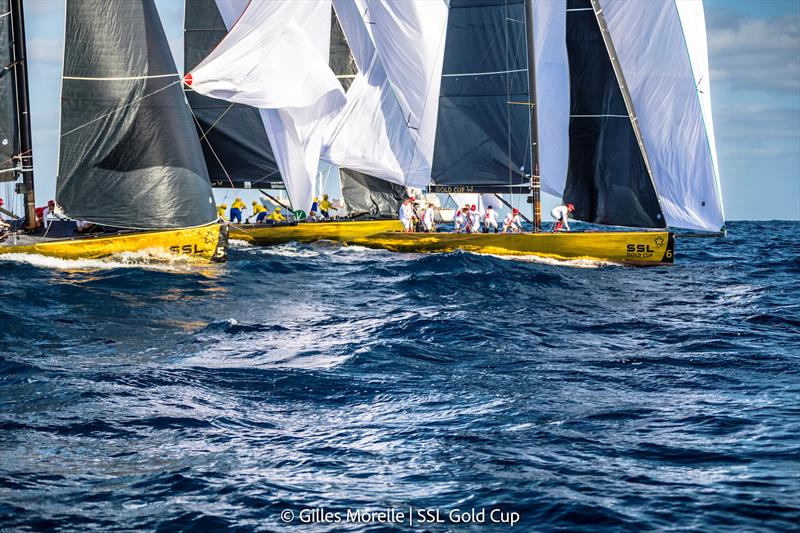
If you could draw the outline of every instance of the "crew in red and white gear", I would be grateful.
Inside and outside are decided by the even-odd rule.
[[[466,232],[468,226],[467,217],[465,212],[463,208],[459,208],[456,212],[454,219],[454,223],[455,233],[461,233]]]
[[[471,205],[469,213],[470,233],[480,233],[481,225],[481,217],[477,209],[477,205]]]
[[[47,219],[49,214],[54,214],[55,208],[55,204],[54,200],[49,200],[46,206],[36,208],[35,213],[38,227],[44,227],[45,230],[47,230]]]
[[[568,203],[568,204],[555,207],[551,210],[551,215],[554,219],[553,232],[561,231],[562,227],[568,232],[571,231],[568,221],[568,217],[575,209],[573,203]]]
[[[513,208],[512,212],[509,213],[505,218],[503,224],[503,233],[506,233],[510,231],[516,233],[521,232],[522,228],[522,223],[520,214],[518,208]]]
[[[490,227],[494,229],[494,233],[498,233],[498,227],[497,214],[491,205],[487,207],[484,216],[484,232],[487,233],[490,231]]]

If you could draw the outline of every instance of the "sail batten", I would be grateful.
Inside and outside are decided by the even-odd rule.
[[[66,35],[62,95],[61,136],[56,198],[70,217],[113,227],[139,229],[162,229],[201,226],[216,220],[216,212],[203,156],[177,78],[177,72],[153,1],[68,0],[66,12]]]

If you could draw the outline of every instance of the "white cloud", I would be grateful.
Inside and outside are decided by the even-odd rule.
[[[800,15],[783,16],[767,20],[745,18],[728,10],[709,14],[709,49],[711,61],[711,75],[714,83],[725,83],[735,89],[746,90],[771,90],[786,93],[797,93],[800,89]]]

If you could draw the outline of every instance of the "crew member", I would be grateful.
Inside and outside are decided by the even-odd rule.
[[[235,222],[242,223],[242,210],[246,209],[246,205],[241,198],[237,197],[231,206],[230,213],[230,221]]]
[[[254,200],[252,203],[253,209],[253,213],[248,219],[248,220],[254,216],[256,217],[256,223],[261,223],[267,216],[269,214],[267,209],[259,202]]]
[[[402,203],[399,209],[398,213],[400,222],[402,223],[404,228],[404,232],[412,232],[413,214],[413,207],[409,198],[406,198]]]
[[[574,206],[571,202],[567,204],[554,207],[551,211],[551,215],[555,221],[553,227],[553,232],[561,231],[562,225],[567,232],[571,231],[568,221],[568,215],[574,211]]]
[[[455,230],[456,233],[461,233],[466,232],[468,228],[467,213],[463,208],[459,208],[456,213],[454,220]]]
[[[228,206],[225,203],[218,205],[217,208],[218,217],[223,220],[227,221],[228,220],[225,214],[226,211]]]
[[[422,218],[423,231],[427,232],[432,232],[434,229],[434,207],[432,203],[428,203],[427,207],[423,213]]]
[[[323,197],[319,204],[320,213],[327,221],[330,217],[329,212],[332,207],[332,205],[328,198],[328,194],[323,194]]]
[[[480,233],[481,223],[481,218],[476,205],[472,205],[470,208],[470,214],[469,212],[471,226],[470,233]]]
[[[491,205],[489,205],[486,210],[484,217],[484,233],[488,233],[491,227],[494,229],[494,233],[498,233],[498,227],[497,214]]]
[[[49,200],[46,206],[40,207],[35,209],[35,214],[37,222],[36,225],[39,226],[44,227],[45,231],[47,230],[47,218],[49,214],[53,214],[55,210],[55,204],[54,200]]]
[[[6,233],[10,230],[11,226],[0,216],[0,242],[5,239]],[[0,207],[2,207],[4,203],[3,199],[0,197]]]
[[[284,216],[282,215],[280,207],[275,207],[274,211],[266,217],[266,219],[275,222],[281,222],[286,220]]]
[[[521,219],[518,208],[513,208],[512,212],[509,213],[505,218],[503,224],[503,233],[507,233],[509,231],[516,233],[520,232],[522,228]]]

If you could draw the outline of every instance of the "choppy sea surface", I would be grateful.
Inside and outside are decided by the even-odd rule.
[[[790,530],[800,522],[800,223],[731,222],[725,239],[678,239],[675,266],[640,269],[589,263],[557,264],[468,254],[413,255],[321,244],[261,248],[234,244],[227,265],[198,269],[179,264],[152,267],[129,260],[71,262],[20,256],[0,259],[0,530],[281,530],[292,524],[297,530],[509,530],[545,530]]]

